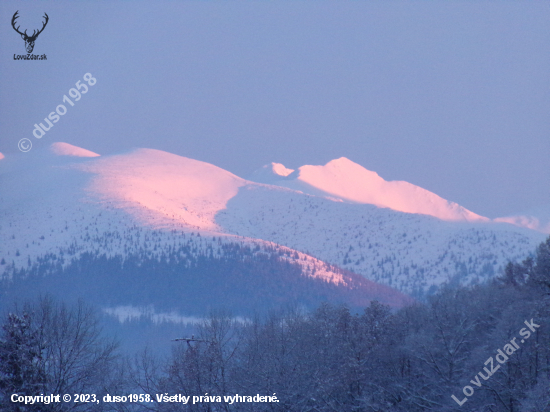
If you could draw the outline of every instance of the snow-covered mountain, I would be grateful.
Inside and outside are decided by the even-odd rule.
[[[222,256],[224,244],[239,242],[259,251],[277,248],[279,255],[302,266],[304,275],[334,284],[353,288],[354,278],[339,270],[339,266],[361,275],[366,279],[393,287],[403,292],[421,295],[448,281],[474,283],[492,277],[508,260],[523,259],[545,237],[541,233],[503,223],[493,222],[423,189],[405,182],[386,182],[376,174],[344,158],[334,160],[323,166],[303,166],[294,172],[277,163],[265,167],[246,180],[211,164],[152,149],[138,149],[120,155],[104,156],[63,143],[55,143],[50,149],[5,157],[0,163],[0,257],[3,261],[0,271],[27,267],[47,255],[68,254],[74,258],[90,251],[108,256],[126,255],[152,249],[160,251],[177,245],[182,235],[200,237],[192,246],[196,252]]]
[[[288,284],[279,292],[293,294],[273,298],[284,303],[291,296],[308,294],[304,287],[312,287],[311,294],[332,296],[343,301],[363,305],[370,299],[377,299],[393,306],[400,306],[411,299],[392,288],[375,283],[304,253],[269,241],[236,235],[225,230],[216,222],[216,216],[238,192],[239,188],[250,183],[213,165],[156,150],[140,149],[121,155],[102,157],[95,153],[63,143],[55,143],[49,149],[3,159],[0,165],[0,272],[9,277],[22,270],[47,271],[61,267],[73,272],[75,259],[92,259],[90,265],[103,255],[110,271],[116,271],[116,258],[142,259],[150,264],[152,259],[173,261],[180,271],[193,271],[193,284],[200,289],[211,281],[207,279],[197,281],[197,264],[205,269],[204,259],[215,261],[218,268],[228,261],[233,262],[227,278],[237,283],[243,280],[231,278],[239,259],[249,261],[251,267],[271,255],[271,260],[264,263],[288,272],[283,278]],[[310,284],[292,276],[298,266],[300,275],[318,282]],[[104,277],[105,268],[94,274],[101,283],[108,284],[111,280]],[[226,289],[216,292],[231,301]],[[263,285],[256,289],[264,289],[267,274],[263,273]],[[271,290],[276,279],[267,279]],[[211,289],[203,294],[205,298],[213,294]],[[250,285],[262,279],[250,279]],[[259,300],[249,294],[250,301]],[[41,263],[43,269],[33,269]]]
[[[81,252],[98,249],[109,256],[135,252],[141,244],[133,248],[127,241],[134,229],[162,230],[166,242],[173,242],[175,228],[186,233],[199,232],[206,235],[222,237],[226,242],[244,242],[242,238],[223,231],[215,222],[215,216],[246,181],[212,165],[151,149],[139,149],[127,154],[100,158],[96,153],[64,143],[53,143],[49,149],[29,156],[6,160],[0,167],[2,177],[0,196],[2,223],[0,230],[0,257],[18,267],[25,267],[37,257],[69,249]],[[341,275],[321,270],[326,264],[299,252],[303,265],[315,271],[315,277],[333,278],[335,283],[343,282]],[[112,237],[102,246],[93,241],[102,234],[117,232],[125,236]],[[259,239],[245,239],[244,243],[272,245]]]
[[[255,181],[289,188],[315,195],[329,197],[355,203],[370,204],[383,208],[388,208],[396,211],[433,216],[445,221],[467,221],[472,222],[489,220],[470,211],[453,202],[449,202],[433,193],[404,181],[386,181],[375,172],[368,170],[346,158],[342,157],[331,161],[323,166],[303,166],[296,170],[288,169],[283,164],[273,163],[267,165],[253,173],[250,179]]]
[[[429,216],[396,212],[390,209],[367,205],[343,203],[320,197],[305,196],[283,189],[278,193],[269,187],[249,187],[242,189],[236,197],[229,201],[227,209],[219,213],[217,221],[227,230],[240,235],[265,239],[297,249],[360,274],[374,281],[389,285],[407,293],[423,293],[448,281],[469,284],[484,281],[496,274],[510,260],[524,259],[544,238],[543,234],[502,223],[447,222]]]

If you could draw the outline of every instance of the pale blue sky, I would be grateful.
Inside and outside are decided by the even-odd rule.
[[[36,150],[56,141],[63,141],[107,155],[137,147],[155,148],[212,163],[244,177],[267,162],[276,161],[293,168],[306,164],[321,164],[343,155],[390,180],[408,180],[485,216],[494,217],[515,213],[550,202],[550,1],[237,1],[155,1],[146,2],[2,1],[0,8],[0,152],[15,155],[19,138],[28,137]],[[98,83],[39,141],[32,136],[33,124],[42,121],[86,72],[92,72]],[[39,28],[44,11],[51,19],[36,41],[34,54],[47,54],[47,61],[13,61],[13,54],[25,54],[24,42],[9,23],[18,9],[22,28]]]

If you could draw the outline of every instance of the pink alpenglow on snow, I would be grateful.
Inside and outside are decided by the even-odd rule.
[[[277,174],[281,176],[285,176],[285,177],[291,174],[295,170],[286,168],[285,166],[279,163],[272,163],[273,171]]]
[[[270,184],[288,176],[295,170],[287,168],[284,165],[277,163],[272,162],[255,171],[249,179],[255,182]]]
[[[81,170],[95,174],[88,190],[103,201],[111,202],[138,217],[143,223],[154,226],[164,225],[167,221],[176,222],[199,229],[216,231],[220,230],[214,220],[216,213],[225,208],[228,201],[237,194],[239,187],[245,185],[246,181],[214,165],[153,149],[138,149],[126,154],[103,157],[95,161],[75,166]]]
[[[512,224],[519,227],[522,227],[538,231],[543,233],[550,234],[550,220],[545,223],[540,221],[537,217],[520,215],[518,216],[512,216],[497,218],[494,219],[495,222],[499,222]]]
[[[370,171],[346,158],[342,157],[331,161],[323,166],[303,166],[289,174],[280,174],[272,166],[271,183],[315,195],[327,196],[355,203],[372,204],[383,208],[389,208],[400,212],[430,215],[446,221],[488,221],[490,220],[472,212],[453,202],[448,201],[427,190],[404,181],[386,181],[375,172]],[[291,170],[277,164],[277,170]],[[253,179],[260,174],[261,169],[250,178]],[[263,168],[269,169],[271,164]]]
[[[56,142],[50,145],[50,149],[54,154],[59,155],[65,156],[86,157],[99,157],[100,155],[89,150],[78,147],[67,143],[61,142]]]

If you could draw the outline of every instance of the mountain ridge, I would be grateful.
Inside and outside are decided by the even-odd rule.
[[[346,158],[342,157],[330,161],[323,166],[305,165],[283,176],[278,170],[291,171],[280,164],[272,164],[277,170],[273,168],[270,179],[266,179],[268,165],[252,174],[251,179],[258,177],[268,180],[270,184],[286,187],[315,195],[323,195],[355,203],[371,204],[380,207],[407,213],[417,213],[433,216],[442,220],[455,221],[488,221],[489,219],[474,213],[453,202],[448,201],[424,189],[404,181],[386,181],[375,172],[369,170]]]
[[[0,213],[11,222],[0,227],[0,244],[4,245],[0,258],[21,268],[41,256],[58,253],[60,249],[103,251],[108,254],[127,253],[133,250],[124,240],[131,228],[142,227],[150,231],[200,233],[206,237],[270,246],[275,245],[294,251],[305,273],[317,273],[327,279],[339,279],[336,273],[321,274],[325,262],[359,274],[368,279],[420,296],[446,282],[456,281],[467,284],[484,281],[500,271],[507,261],[525,257],[544,238],[540,233],[486,220],[446,221],[426,214],[406,213],[340,198],[341,192],[328,194],[326,187],[314,179],[319,175],[334,175],[338,183],[343,171],[356,170],[380,184],[388,184],[374,172],[343,158],[328,163],[330,167],[303,167],[293,171],[279,164],[272,164],[271,169],[291,182],[301,175],[319,187],[320,193],[316,195],[284,186],[248,181],[211,164],[153,149],[137,149],[118,155],[101,156],[83,149],[56,144],[64,153],[45,151],[17,162],[8,160],[0,164],[0,174],[11,178],[0,181]],[[147,241],[142,239],[140,248],[147,247]],[[352,179],[350,191],[357,182]]]

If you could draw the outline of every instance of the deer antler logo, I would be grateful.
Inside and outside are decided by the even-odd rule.
[[[19,31],[19,26],[16,28],[15,26],[16,20],[19,16],[18,15],[18,10],[17,12],[13,15],[12,22],[12,26],[16,32],[20,34],[22,38],[25,42],[25,46],[28,53],[32,53],[34,46],[36,40],[39,34],[43,31],[47,24],[49,19],[48,15],[44,12],[45,23],[44,21],[43,26],[37,33],[35,29],[30,37],[27,34],[27,30],[23,33]]]

